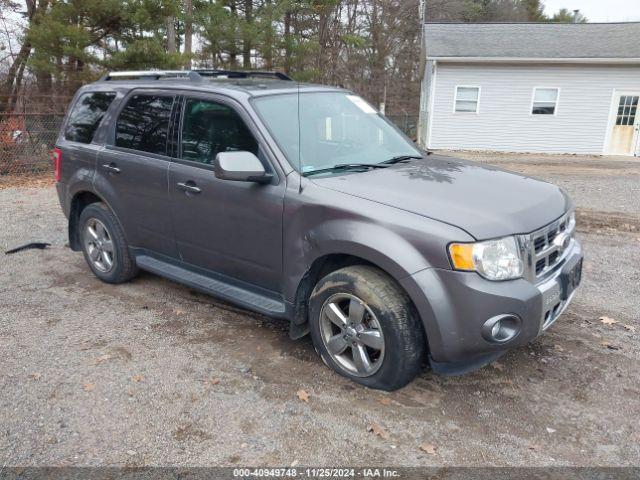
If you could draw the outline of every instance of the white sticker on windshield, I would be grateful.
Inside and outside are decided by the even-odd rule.
[[[347,98],[365,113],[368,114],[377,114],[377,111],[365,101],[365,100],[358,96],[352,95],[347,95]]]

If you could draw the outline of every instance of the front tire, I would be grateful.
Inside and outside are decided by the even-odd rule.
[[[418,317],[408,296],[395,281],[379,269],[369,266],[358,265],[341,269],[326,276],[320,280],[310,297],[310,330],[314,345],[324,362],[337,372],[356,382],[371,388],[391,391],[403,387],[417,376],[422,368],[426,353],[426,340]]]
[[[93,203],[85,208],[81,213],[79,221],[80,233],[85,260],[95,275],[101,280],[107,283],[116,284],[125,282],[136,276],[138,271],[135,261],[130,254],[122,229],[116,217],[104,203]]]

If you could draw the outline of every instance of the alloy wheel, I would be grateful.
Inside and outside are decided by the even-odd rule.
[[[344,293],[339,293],[331,296],[324,304],[320,313],[320,330],[323,343],[329,354],[336,364],[348,374],[360,377],[368,377],[376,373],[381,366],[384,359],[385,347],[384,336],[379,322],[376,316],[364,301],[353,295]]]
[[[85,249],[90,260],[94,267],[99,271],[103,273],[109,273],[114,267],[115,259],[113,242],[108,230],[102,222],[95,218],[91,218],[85,223],[84,238],[84,243]]]

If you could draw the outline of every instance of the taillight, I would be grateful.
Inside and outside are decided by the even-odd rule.
[[[55,178],[56,181],[59,182],[61,181],[62,155],[62,151],[58,148],[54,148],[53,155]]]

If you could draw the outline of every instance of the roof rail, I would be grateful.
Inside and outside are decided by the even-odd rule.
[[[293,79],[284,73],[273,71],[245,70],[230,70],[208,69],[198,69],[192,71],[203,77],[215,77],[231,79],[256,78],[269,78],[286,81],[293,81]]]
[[[195,71],[185,70],[150,70],[148,71],[122,71],[110,72],[103,76],[99,81],[108,81],[133,78],[141,80],[146,80],[151,79],[158,80],[162,78],[185,78],[194,81],[201,81],[203,77]]]
[[[284,73],[273,71],[230,70],[208,69],[200,69],[196,70],[159,70],[137,71],[120,71],[110,72],[103,76],[99,81],[107,81],[131,79],[143,80],[147,80],[151,79],[155,80],[173,78],[181,78],[193,81],[201,81],[205,78],[244,79],[251,78],[270,78],[275,80],[292,81],[294,80]]]

